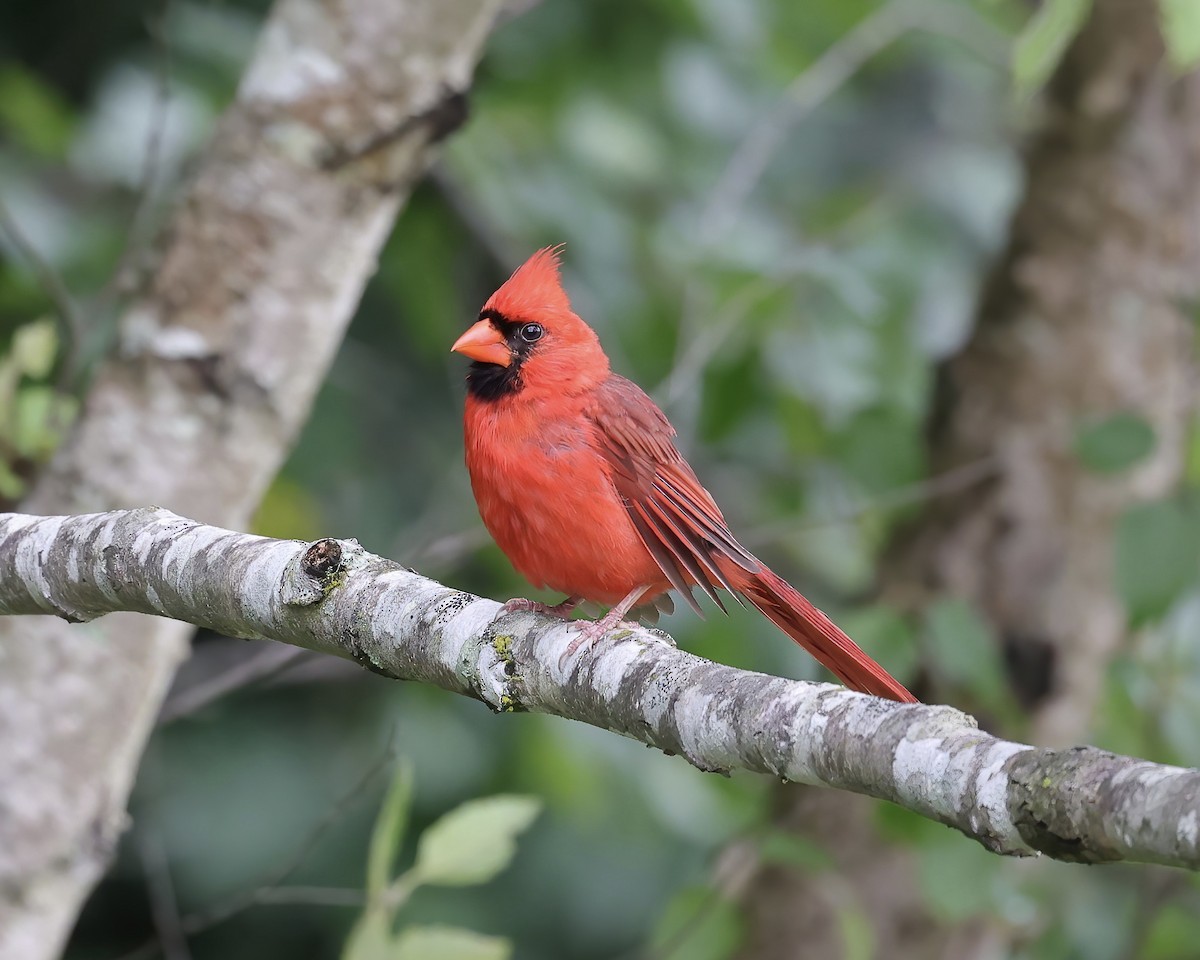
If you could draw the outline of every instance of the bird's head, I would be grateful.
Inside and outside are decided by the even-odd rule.
[[[593,330],[573,312],[559,276],[558,247],[546,247],[533,254],[486,302],[477,320],[453,345],[452,350],[473,360],[468,377],[468,390],[478,400],[497,400],[519,394],[541,396],[578,394],[591,388],[608,374],[608,361]]]

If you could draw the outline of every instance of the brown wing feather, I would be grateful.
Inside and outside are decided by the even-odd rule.
[[[757,572],[762,565],[732,537],[718,507],[674,445],[675,431],[663,413],[638,386],[625,378],[612,374],[595,392],[595,403],[588,413],[595,426],[600,450],[611,465],[614,484],[639,536],[669,582],[700,612],[687,586],[694,582],[725,610],[716,589],[723,587],[742,600],[721,569],[720,558],[730,560],[749,572]]]
[[[597,390],[589,415],[595,427],[598,447],[612,468],[611,477],[639,537],[668,580],[699,611],[688,585],[695,583],[720,604],[716,588],[723,587],[741,602],[745,598],[852,688],[904,702],[916,699],[863,651],[822,612],[745,550],[730,533],[718,508],[674,445],[674,429],[647,395],[628,380],[612,374]]]

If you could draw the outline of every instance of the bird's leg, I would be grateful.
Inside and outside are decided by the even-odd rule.
[[[557,605],[549,605],[524,598],[514,598],[507,601],[501,608],[500,615],[521,611],[531,611],[567,620],[582,600],[580,596],[570,596]]]
[[[570,643],[560,658],[560,665],[584,644],[592,645],[609,631],[621,624],[632,627],[637,625],[632,623],[625,623],[624,617],[643,595],[650,585],[639,585],[628,594],[601,619],[583,624],[579,628],[579,633]]]

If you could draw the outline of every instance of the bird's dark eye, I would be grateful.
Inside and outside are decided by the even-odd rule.
[[[535,342],[541,339],[544,334],[544,329],[540,324],[534,323],[526,323],[520,329],[520,334],[523,340],[529,343]]]

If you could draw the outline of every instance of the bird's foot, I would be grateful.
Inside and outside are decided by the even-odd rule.
[[[557,605],[549,605],[524,598],[514,598],[509,600],[501,607],[500,615],[516,612],[534,612],[567,620],[581,601],[581,598],[572,596],[567,598]]]
[[[625,612],[615,607],[599,620],[587,622],[578,625],[578,634],[570,643],[560,657],[559,663],[560,669],[570,657],[578,650],[585,645],[590,648],[606,634],[619,626],[631,629],[636,628],[638,624],[622,619]]]

